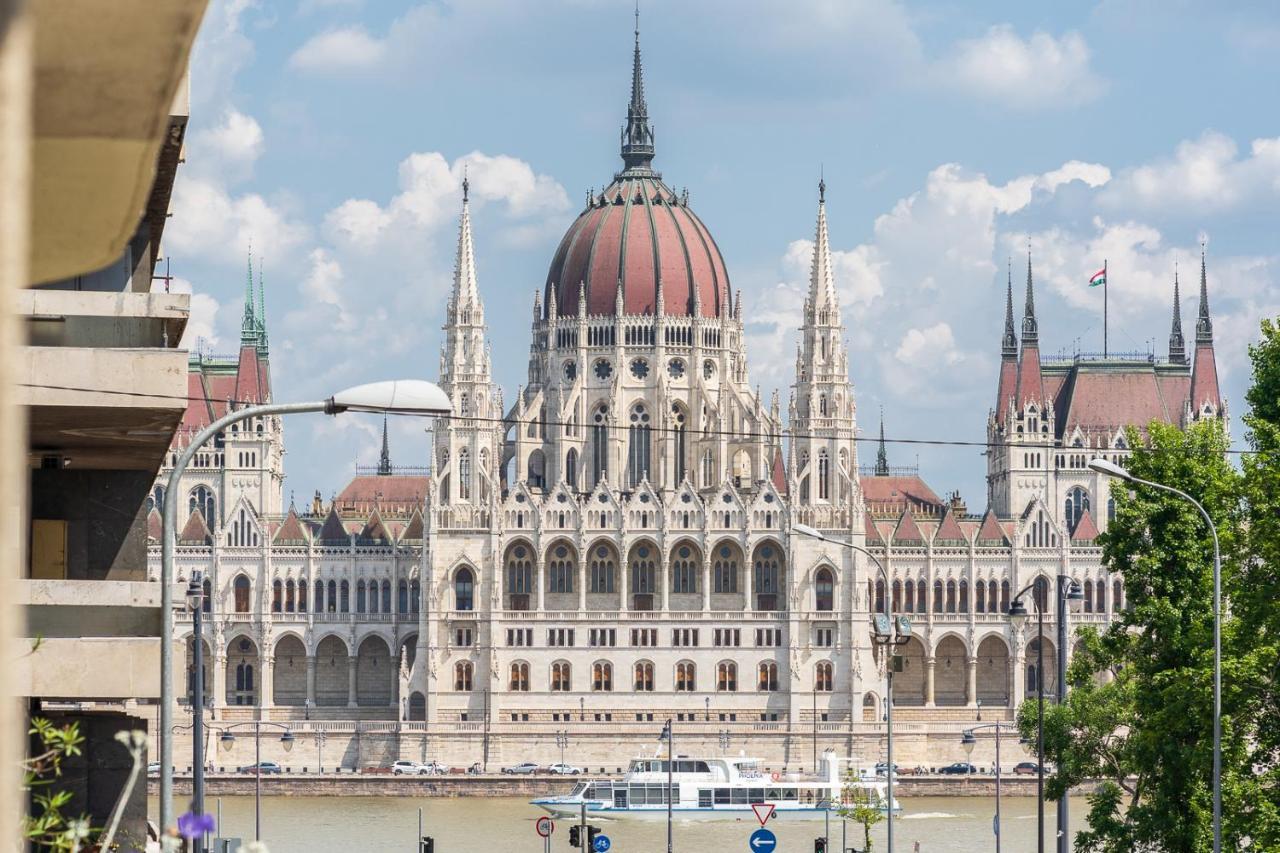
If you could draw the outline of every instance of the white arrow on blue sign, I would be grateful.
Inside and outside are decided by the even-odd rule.
[[[759,828],[750,835],[748,846],[751,853],[771,853],[777,848],[777,839],[774,833],[768,829],[764,828]]]
[[[594,849],[597,853],[605,853],[611,848],[611,841],[607,835],[597,835],[593,843]]]

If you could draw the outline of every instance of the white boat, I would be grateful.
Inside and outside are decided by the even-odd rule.
[[[849,779],[841,771],[841,765],[849,762],[825,752],[817,775],[766,773],[760,760],[747,757],[699,757],[677,756],[671,769],[672,800],[671,811],[677,819],[754,818],[752,805],[773,805],[775,818],[818,818],[841,807],[842,799],[852,788],[864,792],[884,811],[889,807],[886,786],[870,769],[861,769]],[[584,807],[588,818],[665,818],[667,810],[668,761],[664,758],[648,757],[633,759],[621,780],[600,779],[578,782],[569,794],[534,799],[530,802],[555,817],[568,819],[580,816]],[[901,809],[895,798],[891,808],[897,813]]]

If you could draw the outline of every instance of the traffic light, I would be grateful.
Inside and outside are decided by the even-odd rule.
[[[569,833],[569,846],[575,848],[581,847],[581,837],[580,839],[581,825],[575,824],[570,826]]]
[[[814,853],[828,853],[828,839],[825,837],[817,837],[814,841]]]
[[[420,843],[420,849],[419,853],[435,853],[435,847],[434,838],[429,836],[422,836]]]
[[[602,829],[592,825],[587,825],[588,836],[586,846],[587,850],[591,851],[595,850],[595,840],[596,836],[602,833]]]

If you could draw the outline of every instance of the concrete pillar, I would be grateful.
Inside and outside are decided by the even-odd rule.
[[[357,708],[357,658],[353,655],[348,655],[348,708]]]
[[[970,656],[967,660],[967,683],[966,698],[968,707],[976,707],[977,702],[976,691],[977,671],[978,659]]]
[[[935,706],[935,671],[936,657],[930,656],[925,659],[926,671],[925,696],[925,706],[931,708]]]
[[[312,708],[316,707],[315,694],[316,668],[316,659],[313,653],[306,657],[306,708]]]

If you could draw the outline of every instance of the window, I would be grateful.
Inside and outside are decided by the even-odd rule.
[[[597,692],[608,692],[612,691],[612,664],[603,660],[592,665],[592,691]]]
[[[1033,592],[1036,610],[1049,615],[1048,605],[1049,585],[1048,581],[1044,576],[1040,576],[1035,579],[1033,586]]]
[[[714,645],[717,647],[739,647],[741,644],[741,629],[736,628],[728,629],[714,628]]]
[[[510,667],[509,690],[519,692],[529,692],[529,667],[528,663],[522,662],[513,662]]]
[[[324,612],[325,608],[324,601],[325,600],[324,591],[325,587],[322,581],[316,579],[314,587],[314,599],[313,606],[314,612]]]
[[[827,661],[819,661],[815,667],[815,691],[820,692],[831,692],[833,689],[833,667],[831,662]]]
[[[755,551],[753,582],[756,599],[756,609],[769,611],[781,609],[780,604],[780,556],[777,548],[770,544],[762,544]]]
[[[957,613],[957,589],[955,580],[948,580],[946,586],[946,613]]]
[[[472,690],[473,676],[473,666],[471,662],[464,661],[455,664],[454,673],[454,690],[461,692],[469,692]]]
[[[459,647],[471,647],[473,644],[473,629],[469,627],[459,627],[455,629],[455,645]]]
[[[512,546],[508,552],[506,567],[506,591],[509,595],[526,597],[533,592],[533,573],[532,552],[529,547],[521,543],[517,543]],[[529,609],[517,605],[513,603],[513,609]]]
[[[211,580],[207,578],[203,580],[202,613],[212,613],[212,587]],[[301,609],[305,611],[305,586],[304,588]],[[319,591],[320,587],[317,585],[317,596],[319,597],[320,593]]]
[[[701,486],[704,488],[709,488],[714,485],[714,464],[713,451],[709,449],[704,451],[701,462]]]
[[[699,645],[698,638],[698,629],[694,628],[678,628],[672,630],[672,645],[675,647],[696,647]]]
[[[361,580],[357,582],[356,591],[356,613],[365,613],[367,609],[366,600],[366,586],[365,581]],[[376,599],[374,603],[376,610]]]
[[[917,581],[916,586],[917,593],[916,598],[916,612],[922,614],[927,612],[927,585],[924,579],[922,578]]]
[[[758,669],[758,685],[757,690],[765,692],[775,692],[779,689],[778,684],[778,672],[776,663],[770,661],[760,662]]]
[[[737,692],[737,671],[735,662],[722,662],[717,665],[717,686],[716,688],[718,692]]]
[[[736,549],[728,545],[721,545],[716,550],[713,562],[714,593],[736,593],[738,589],[738,562]]]
[[[212,490],[203,485],[199,485],[189,494],[189,514],[199,510],[211,530],[215,529],[217,525],[216,512],[216,502]]]
[[[657,590],[655,552],[651,545],[642,544],[634,547],[630,561],[630,590],[633,595],[640,596],[652,596]],[[637,609],[646,609],[638,606]]]
[[[982,581],[977,581],[975,587],[975,613],[986,613],[986,583]]]
[[[278,579],[272,583],[272,593],[271,612],[278,613],[282,612],[283,600],[283,586],[280,580]]]
[[[407,582],[403,579],[397,582],[397,612],[401,614],[406,614],[409,610],[409,590]]]
[[[635,664],[634,671],[634,690],[640,692],[652,692],[654,689],[654,672],[653,663],[646,661],[640,661]]]
[[[1089,613],[1094,612],[1094,585],[1092,579],[1085,581],[1083,585],[1083,592],[1084,596],[1083,607],[1084,612]]]
[[[757,628],[755,631],[755,645],[758,647],[771,648],[782,646],[782,630],[779,628]]]
[[[1065,499],[1064,516],[1068,532],[1074,532],[1077,525],[1085,512],[1090,509],[1090,497],[1088,492],[1080,487],[1075,487],[1069,490]]]
[[[818,499],[827,501],[830,497],[830,466],[828,454],[825,449],[819,451],[818,460]],[[823,400],[825,406],[825,396]]]
[[[285,585],[285,612],[296,612],[296,596],[295,583],[292,579],[288,579]]]
[[[1125,602],[1122,584],[1120,579],[1114,579],[1112,587],[1112,608],[1113,612],[1125,609]]]
[[[969,597],[968,582],[962,578],[958,585],[959,592],[958,599],[958,613],[967,613],[969,608]]]
[[[615,593],[615,571],[616,561],[612,549],[605,545],[600,545],[593,549],[590,560],[590,593]]]
[[[589,629],[589,645],[593,647],[612,647],[616,646],[616,629],[612,628],[606,629]]]
[[[571,490],[576,490],[578,453],[576,449],[570,449],[566,455],[564,480]]]
[[[815,629],[815,646],[829,648],[834,646],[835,629],[830,627],[819,627]]]
[[[551,673],[551,684],[550,689],[554,692],[567,692],[571,690],[571,668],[569,663],[565,661],[558,661],[552,664]]]
[[[891,609],[894,613],[901,612],[902,606],[902,584],[900,580],[894,580],[892,584]]]
[[[246,613],[250,612],[250,581],[245,575],[241,574],[236,576],[233,585],[235,612],[240,613]]]
[[[671,564],[671,592],[689,594],[698,592],[698,576],[700,572],[700,561],[694,551],[688,545],[682,545],[677,548]]]
[[[1000,612],[1007,613],[1009,609],[1010,588],[1009,581],[1006,580],[1001,582],[1000,589]],[[994,599],[994,592],[992,596]]]
[[[679,405],[673,405],[672,410],[673,429],[672,433],[673,441],[672,450],[674,467],[672,485],[676,485],[685,480],[687,447],[686,442],[686,419],[684,411]],[[683,363],[678,360],[673,360],[670,366],[680,365],[679,374],[683,375]]]
[[[634,647],[657,647],[657,629],[632,629],[631,634],[631,645]]]
[[[342,580],[339,585],[340,596],[339,605],[340,612],[345,613],[350,612],[350,586],[348,580]]]
[[[650,417],[643,404],[636,404],[630,413],[628,463],[628,472],[629,484],[633,487],[650,478],[651,448],[651,434]]]
[[[827,568],[821,568],[815,576],[815,597],[816,611],[832,611],[834,606],[834,582],[832,574]]]
[[[327,586],[327,612],[333,613],[337,611],[337,587],[336,582],[331,580]]]
[[[548,629],[548,647],[572,647],[574,644],[574,629],[558,628]]]
[[[507,645],[514,647],[532,647],[533,643],[532,628],[522,628],[520,629],[507,629]]]
[[[880,613],[884,613],[885,593],[885,587],[883,579],[879,579],[875,581],[874,594],[874,611]]]
[[[558,545],[553,550],[548,567],[548,592],[555,593],[572,593],[574,589],[574,576],[576,572],[576,566],[572,554],[566,545]]]
[[[696,689],[696,675],[695,664],[692,662],[685,661],[677,664],[675,672],[675,688],[677,692],[694,692]]]
[[[936,580],[933,586],[933,613],[943,613],[945,609],[945,601],[944,586],[941,580]]]
[[[420,612],[421,588],[418,580],[412,580],[409,585],[410,603],[410,611],[415,614]]]
[[[455,609],[461,611],[473,611],[474,577],[469,567],[462,567],[455,576],[454,588],[455,596]]]
[[[469,449],[464,447],[458,453],[457,459],[458,471],[457,496],[461,500],[470,500],[472,485],[472,469]]]

